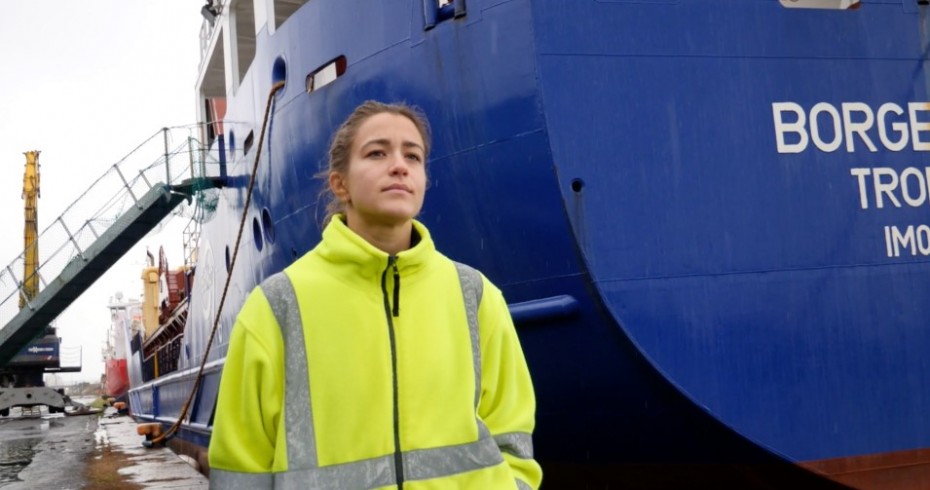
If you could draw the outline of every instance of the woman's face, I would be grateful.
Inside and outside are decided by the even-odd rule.
[[[330,184],[336,196],[346,202],[346,216],[351,227],[388,227],[408,224],[422,209],[426,184],[425,154],[424,142],[414,123],[405,116],[388,113],[381,113],[370,117],[360,125],[351,148],[348,169],[344,175],[333,173],[330,177]]]

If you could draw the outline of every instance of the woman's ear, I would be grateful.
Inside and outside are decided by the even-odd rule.
[[[329,173],[329,186],[333,194],[339,201],[344,203],[349,201],[349,195],[344,176],[338,172],[334,171]]]

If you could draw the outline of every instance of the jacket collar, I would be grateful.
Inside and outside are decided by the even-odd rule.
[[[379,276],[387,268],[389,255],[385,252],[375,247],[353,231],[344,222],[341,215],[335,215],[323,231],[321,243],[317,246],[317,251],[324,260],[337,264],[356,267],[363,276]],[[396,263],[400,274],[405,276],[415,272],[424,266],[435,251],[435,246],[427,228],[417,220],[413,220],[413,229],[419,236],[419,240],[413,239],[414,245],[409,249],[398,253]]]

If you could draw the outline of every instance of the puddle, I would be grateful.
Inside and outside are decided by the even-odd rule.
[[[29,465],[35,453],[34,447],[43,439],[39,438],[25,438],[8,441],[0,441],[0,483],[18,482],[19,480],[17,476],[25,467]]]

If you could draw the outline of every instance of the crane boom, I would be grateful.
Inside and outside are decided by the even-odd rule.
[[[39,278],[37,273],[38,265],[38,234],[37,211],[37,200],[40,196],[39,151],[29,151],[24,153],[26,157],[22,196],[24,200],[25,219],[24,234],[24,276],[19,305],[21,309],[38,294],[39,284]]]
[[[66,404],[74,404],[64,393],[63,389],[54,389],[46,386],[43,377],[46,370],[62,372],[59,359],[60,338],[58,338],[54,327],[47,325],[43,334],[35,338],[7,363],[0,367],[0,391],[3,395],[0,405],[0,417],[9,416],[11,407],[20,407],[24,410],[35,410],[39,406],[44,405],[48,407],[48,413],[64,412]],[[39,274],[38,227],[37,208],[40,192],[39,151],[24,152],[26,159],[23,182],[22,198],[24,202],[24,273],[20,291],[19,309],[22,309],[37,297],[39,292]]]

